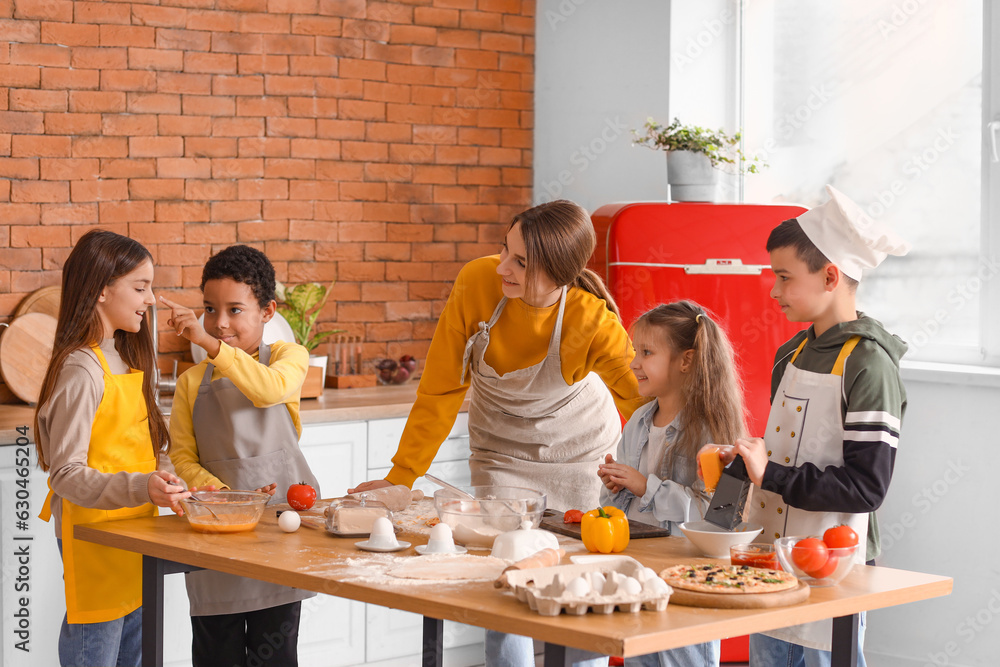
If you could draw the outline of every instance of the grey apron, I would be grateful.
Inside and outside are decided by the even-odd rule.
[[[287,407],[283,404],[258,409],[227,377],[212,381],[214,364],[208,363],[193,408],[192,421],[201,465],[233,490],[254,490],[276,481],[278,488],[271,503],[283,503],[289,484],[306,481],[319,491],[319,486],[298,446],[298,436]],[[193,616],[239,613],[264,609],[313,597],[314,593],[219,572],[199,571],[186,574],[186,585]],[[267,344],[259,347],[259,362],[268,366],[271,349]]]
[[[560,357],[561,335],[568,288],[563,287],[556,321],[545,358],[539,364],[500,375],[484,360],[492,329],[507,303],[507,297],[502,298],[488,323],[480,322],[478,331],[467,341],[463,362],[463,383],[467,368],[471,375],[472,399],[469,406],[470,464],[473,485],[496,485],[528,487],[546,492],[548,507],[561,510],[576,508],[585,510],[597,507],[601,486],[596,469],[607,453],[613,452],[620,438],[620,419],[610,393],[594,372],[575,385],[568,385],[562,374]]]

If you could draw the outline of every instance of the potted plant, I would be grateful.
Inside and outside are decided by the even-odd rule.
[[[326,377],[328,357],[324,355],[316,355],[312,354],[316,347],[330,336],[343,331],[339,329],[320,332],[315,331],[316,322],[332,290],[333,282],[327,287],[315,282],[306,283],[290,288],[279,282],[276,285],[276,295],[279,302],[278,311],[287,321],[293,332],[296,342],[304,346],[310,353],[310,365],[322,368],[322,378]]]
[[[748,160],[738,147],[741,140],[741,132],[731,135],[721,130],[711,130],[693,125],[684,125],[676,118],[665,127],[649,117],[644,126],[644,134],[632,129],[633,145],[640,145],[655,150],[665,151],[667,155],[668,181],[671,199],[677,201],[716,201],[719,170],[729,165],[739,173],[758,173],[766,164],[758,156]]]

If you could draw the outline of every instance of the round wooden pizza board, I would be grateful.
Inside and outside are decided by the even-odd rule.
[[[29,313],[17,318],[0,334],[0,374],[8,387],[16,396],[27,403],[37,402],[53,350],[57,321],[54,317],[41,313]]]
[[[724,609],[753,609],[789,606],[805,601],[810,596],[810,586],[799,580],[797,587],[791,589],[769,593],[739,594],[726,594],[706,593],[686,590],[674,587],[668,603],[682,606],[715,608]]]
[[[58,318],[61,295],[61,286],[47,286],[34,291],[23,299],[14,313],[13,318],[14,319],[26,314],[35,312],[42,313]]]

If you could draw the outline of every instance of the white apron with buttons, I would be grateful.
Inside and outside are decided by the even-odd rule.
[[[494,485],[528,487],[547,493],[547,507],[562,510],[576,508],[585,510],[598,506],[601,485],[596,470],[606,454],[614,451],[620,436],[620,419],[610,393],[596,374],[592,373],[576,384],[569,385],[561,373],[560,346],[567,291],[565,286],[561,293],[558,313],[545,358],[539,364],[500,375],[484,360],[492,329],[507,303],[506,296],[499,302],[489,322],[480,322],[478,332],[468,339],[463,360],[463,383],[467,371],[471,374],[472,399],[469,406],[470,464],[473,485]]]
[[[845,342],[830,374],[815,373],[796,368],[792,363],[804,347],[806,340],[798,347],[787,365],[772,404],[764,438],[769,460],[787,466],[798,466],[811,462],[821,470],[829,466],[843,467],[843,371],[846,360],[860,339],[855,335]],[[754,488],[749,521],[763,525],[762,537],[770,541],[783,536],[821,536],[826,529],[839,524],[847,524],[858,534],[860,546],[855,557],[857,563],[864,563],[868,514],[806,511],[786,505],[780,494]],[[828,620],[793,626],[763,633],[774,638],[821,650],[831,650],[832,621]]]

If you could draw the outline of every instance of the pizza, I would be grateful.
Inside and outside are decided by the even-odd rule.
[[[724,594],[750,594],[775,592],[795,588],[798,584],[797,578],[792,574],[778,570],[763,569],[742,565],[695,564],[697,565],[676,565],[661,571],[660,576],[672,587],[696,592]]]

